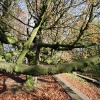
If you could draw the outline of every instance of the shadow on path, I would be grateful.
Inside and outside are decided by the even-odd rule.
[[[6,91],[7,89],[7,87],[5,83],[6,79],[4,77],[2,87],[4,87],[0,90],[0,94]]]
[[[23,86],[23,82],[24,84],[26,80],[24,77],[24,80],[21,76],[20,78],[20,75],[15,75],[4,71],[0,71],[1,76],[3,76],[3,79],[0,79],[0,94],[1,94],[9,89],[8,88],[8,87],[6,83],[8,82],[10,85],[9,80],[7,82],[8,77],[9,78],[13,80],[18,83],[21,83],[21,86]],[[13,86],[15,90],[15,86],[12,85],[11,87],[13,90]],[[17,90],[17,87],[20,88],[22,88],[20,87],[16,86],[16,88]]]
[[[4,76],[8,76],[6,77],[10,78],[19,83],[23,83],[27,80],[25,79],[23,79],[18,76],[20,75],[16,75],[9,73],[8,73],[4,71],[0,71],[0,75],[1,74]]]

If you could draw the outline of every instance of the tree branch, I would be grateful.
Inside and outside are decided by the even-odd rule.
[[[87,48],[91,46],[95,46],[97,44],[93,43],[90,44],[86,45],[88,44],[84,45],[80,45],[82,44],[75,46],[67,44],[60,44],[58,43],[54,44],[50,44],[40,43],[36,43],[35,42],[34,47],[30,47],[30,49],[33,49],[35,47],[43,48],[42,47],[48,48],[52,48],[52,49],[60,51],[71,50],[75,48]]]
[[[23,22],[23,21],[17,18],[11,14],[9,13],[11,16],[12,17],[23,24],[32,28],[34,28],[34,26],[32,26]]]
[[[88,21],[83,29],[84,23],[83,24],[80,29],[80,32],[78,37],[76,38],[78,39],[73,42],[73,46],[76,45],[76,44],[80,39],[84,33],[85,29],[86,31],[88,27],[88,24],[92,21],[93,13],[93,5],[91,4],[90,8],[90,12]]]

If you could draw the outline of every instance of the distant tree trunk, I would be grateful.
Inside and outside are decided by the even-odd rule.
[[[40,47],[37,47],[36,54],[36,65],[40,64],[39,63],[40,53]]]

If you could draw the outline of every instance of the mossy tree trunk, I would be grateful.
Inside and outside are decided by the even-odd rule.
[[[41,14],[40,19],[38,23],[32,32],[30,37],[25,43],[23,47],[23,49],[16,63],[15,70],[18,71],[19,71],[22,66],[22,63],[25,56],[29,49],[31,44],[34,39],[40,28],[42,23],[43,23],[46,13],[46,11],[50,5],[51,1],[52,0],[47,0],[45,4],[43,6],[43,12]],[[45,10],[44,8],[45,5]]]
[[[20,73],[28,75],[38,76],[39,75],[54,74],[66,72],[70,72],[74,69],[77,69],[75,70],[79,69],[83,70],[90,66],[92,66],[94,69],[95,65],[100,64],[100,54],[97,55],[89,58],[88,58],[84,60],[83,58],[83,60],[75,61],[69,63],[65,63],[56,65],[36,65],[30,66],[22,64],[22,68],[21,66],[20,68],[17,72]],[[16,74],[16,69],[15,71],[14,69],[15,65],[14,63],[0,62],[0,69],[5,70],[9,72],[15,72]]]
[[[26,42],[24,45],[23,49],[16,63],[15,69],[16,71],[20,70],[20,67],[22,67],[22,63],[25,56],[29,49],[31,44],[37,33],[40,27],[40,25],[38,25],[33,31],[30,37]]]

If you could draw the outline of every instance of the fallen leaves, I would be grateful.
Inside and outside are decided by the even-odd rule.
[[[53,78],[54,77],[46,75],[44,76],[37,77],[37,86],[34,91],[31,91],[21,90],[21,88],[15,91],[17,92],[13,93],[10,88],[4,92],[3,91],[0,95],[0,100],[71,100],[71,99],[68,94],[65,93],[61,86],[57,83],[56,82]],[[14,84],[18,84],[17,82],[12,80],[12,79],[6,77],[6,86],[9,86],[10,87],[11,86],[9,85],[14,86]],[[3,84],[0,84],[0,88],[1,86],[0,91],[1,91],[3,87]],[[0,77],[0,80],[2,80],[2,77],[4,76]],[[9,79],[9,83],[8,81]]]

